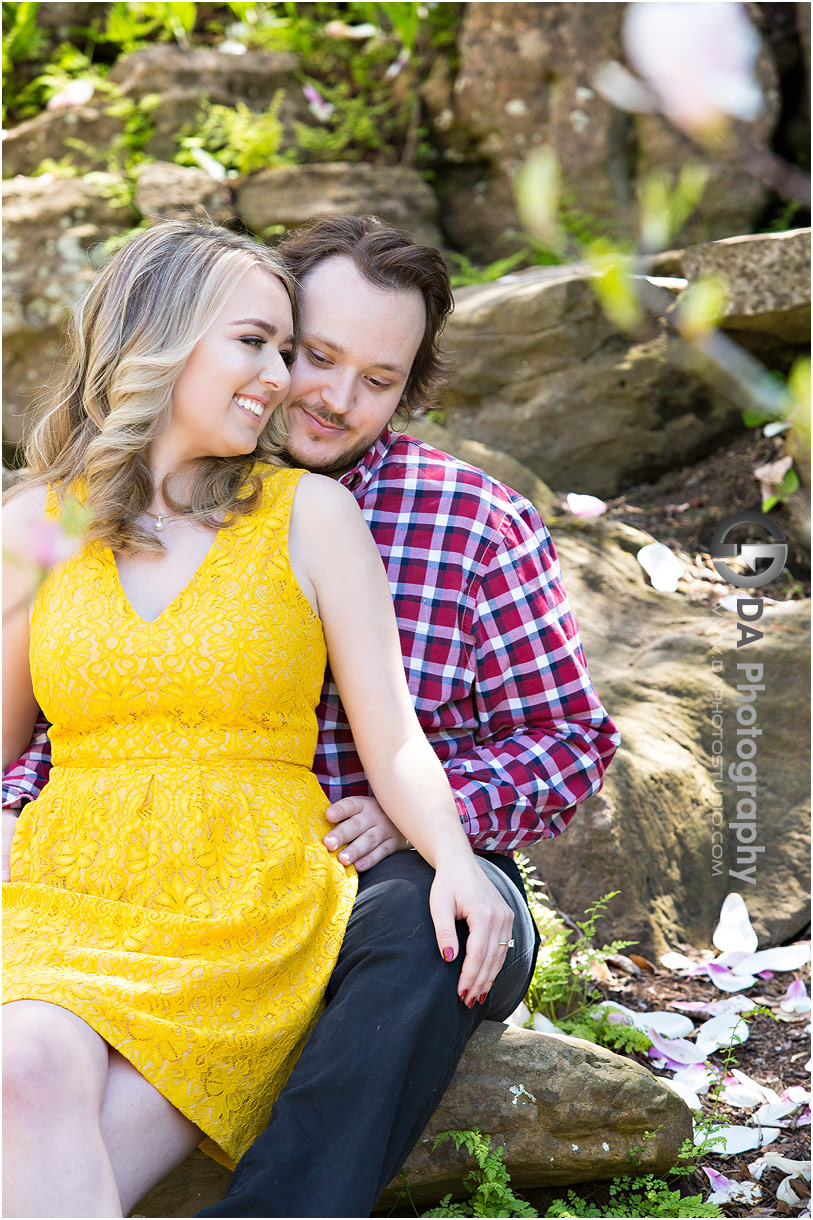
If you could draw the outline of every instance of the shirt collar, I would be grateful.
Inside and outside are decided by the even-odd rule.
[[[364,488],[386,455],[392,442],[393,435],[389,427],[384,430],[356,465],[340,477],[339,482],[355,493]]]

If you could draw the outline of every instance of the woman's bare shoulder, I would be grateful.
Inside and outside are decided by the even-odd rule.
[[[320,523],[330,522],[341,523],[361,518],[361,514],[357,503],[351,492],[341,484],[328,476],[307,472],[300,479],[297,488],[295,502],[298,511],[305,514],[309,518]]]
[[[12,487],[3,505],[3,520],[4,528],[16,528],[45,520],[47,505],[47,486],[41,483],[35,484],[24,483],[17,487]]]

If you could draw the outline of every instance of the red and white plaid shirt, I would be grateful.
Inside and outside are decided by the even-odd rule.
[[[464,828],[476,850],[505,852],[557,834],[565,828],[578,804],[597,791],[620,739],[590,682],[576,624],[569,608],[552,539],[530,502],[474,468],[413,439],[386,431],[353,470],[340,479],[355,495],[384,560],[395,606],[409,688],[422,726],[442,762],[456,796]],[[328,673],[317,715],[321,730],[313,769],[330,800],[370,792],[336,688]],[[4,775],[4,803],[20,804],[38,795],[47,777],[48,753],[40,726],[31,750]]]

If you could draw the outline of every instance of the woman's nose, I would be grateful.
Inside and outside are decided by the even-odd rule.
[[[259,377],[260,381],[279,392],[285,394],[290,386],[291,377],[290,370],[280,354],[276,359],[268,362]]]

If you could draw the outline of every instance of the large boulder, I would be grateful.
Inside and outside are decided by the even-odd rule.
[[[765,607],[757,626],[765,634],[741,648],[735,613],[688,605],[682,593],[660,594],[649,586],[634,553],[650,536],[610,522],[570,519],[551,524],[566,586],[581,631],[592,678],[605,705],[621,731],[622,744],[606,775],[603,791],[581,806],[564,835],[532,847],[528,853],[556,906],[576,917],[608,891],[622,891],[598,925],[601,939],[637,939],[641,951],[653,955],[678,944],[709,945],[723,898],[731,889],[743,893],[762,946],[798,935],[809,921],[809,742],[801,727],[809,720],[809,603],[793,602]],[[755,852],[746,851],[750,827],[737,829],[737,802],[745,796],[731,775],[751,712],[736,714],[749,694],[736,688],[760,672],[739,669],[744,664],[762,669],[753,703],[757,726]]]
[[[145,217],[168,219],[190,219],[207,220],[221,224],[232,217],[231,193],[227,185],[216,181],[204,170],[163,162],[145,163],[138,171],[134,198],[136,208]]]
[[[550,145],[560,156],[570,205],[594,226],[630,236],[636,230],[636,189],[641,175],[654,167],[675,173],[689,160],[705,160],[704,156],[659,115],[622,115],[594,91],[594,74],[603,63],[623,58],[620,39],[625,3],[502,3],[466,4],[459,42],[460,68],[448,103],[442,93],[433,115],[436,138],[447,145],[449,168],[444,194],[444,226],[451,240],[473,257],[488,261],[506,253],[504,231],[521,229],[514,198],[515,175],[535,146]],[[710,179],[706,194],[682,233],[682,240],[701,241],[751,229],[765,204],[766,189],[746,172],[717,160],[708,160]],[[763,50],[758,70],[766,101],[761,115],[748,129],[757,141],[769,143],[779,113],[776,70],[769,52]],[[431,108],[431,90],[425,98]]]
[[[158,159],[171,160],[177,150],[177,137],[183,127],[194,122],[208,102],[233,106],[241,101],[255,111],[263,111],[272,103],[278,91],[283,90],[280,118],[289,131],[294,120],[307,121],[310,116],[297,77],[298,61],[296,56],[283,52],[251,50],[242,55],[223,54],[213,49],[196,47],[184,49],[169,44],[151,46],[120,59],[111,70],[110,80],[117,85],[125,96],[138,100],[149,95],[160,95],[160,104],[150,114],[155,129],[145,148],[147,154]]]
[[[692,282],[711,275],[719,276],[726,282],[728,297],[720,325],[742,345],[772,364],[784,354],[809,342],[811,321],[811,230],[807,228],[769,234],[745,235],[688,247],[679,256],[683,275]]]
[[[455,310],[444,336],[443,347],[455,359],[455,374],[441,401],[450,436],[471,438],[518,458],[557,491],[576,491],[608,496],[708,453],[719,439],[740,424],[740,409],[722,385],[713,384],[681,339],[660,323],[639,341],[620,334],[606,318],[592,290],[588,273],[580,267],[539,268],[495,282],[458,289]]]
[[[108,100],[103,98],[81,106],[47,110],[9,130],[3,139],[2,152],[2,173],[4,178],[33,174],[45,159],[59,162],[68,156],[72,165],[86,169],[99,169],[105,166],[111,147],[123,134],[125,125],[123,119],[107,113]]]
[[[440,239],[438,224],[438,204],[430,187],[418,172],[408,167],[335,162],[337,163],[282,166],[253,174],[236,187],[235,211],[251,230],[261,235],[268,230],[290,229],[314,220],[334,215],[375,214],[388,223],[407,230],[421,244],[439,245]]]
[[[607,1178],[623,1174],[662,1173],[674,1165],[682,1142],[691,1136],[691,1116],[684,1102],[646,1069],[607,1050],[581,1040],[485,1022],[472,1037],[451,1084],[405,1167],[413,1200],[430,1203],[449,1191],[460,1195],[472,1162],[448,1140],[432,1152],[434,1138],[439,1132],[477,1127],[502,1146],[513,1185],[518,1190]],[[227,1187],[229,1173],[197,1152],[138,1205],[140,1216],[188,1216],[221,1198]],[[389,1214],[401,1183],[397,1178],[382,1195],[378,1205]]]
[[[15,445],[19,440],[24,411],[51,378],[66,317],[94,278],[105,240],[132,225],[135,215],[131,207],[110,197],[104,185],[76,179],[55,179],[45,176],[36,178],[17,177],[2,183],[4,296],[3,301],[3,365],[4,441]]]

